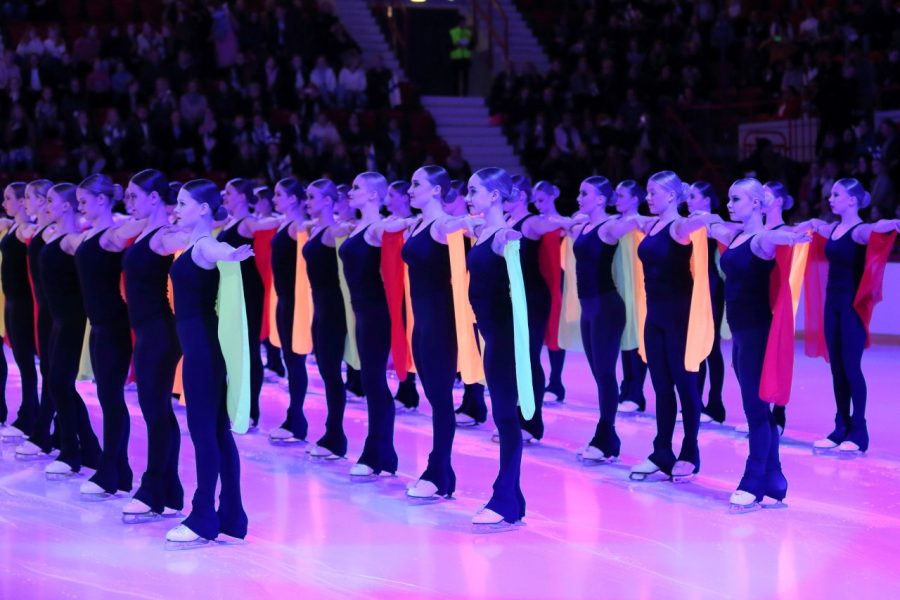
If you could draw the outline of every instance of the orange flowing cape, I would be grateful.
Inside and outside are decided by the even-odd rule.
[[[708,273],[708,252],[707,235],[705,229],[700,229],[693,232],[690,237],[692,246],[691,269],[693,280],[687,339],[684,361],[685,370],[698,373],[700,365],[710,353],[713,345],[715,323],[713,318]],[[646,362],[646,351],[643,333],[647,315],[647,303],[642,264],[638,258],[634,266],[637,317],[639,326],[638,347],[641,358]],[[638,246],[644,236],[639,234],[636,240]]]

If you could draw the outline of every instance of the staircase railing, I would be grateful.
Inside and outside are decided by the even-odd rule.
[[[504,65],[509,63],[509,17],[499,0],[472,0],[472,14],[476,32],[480,29],[478,24],[482,24],[487,34],[488,49],[490,68],[494,69],[495,46],[499,48],[504,60]]]
[[[385,18],[390,46],[394,48],[404,67],[407,67],[406,63],[408,47],[408,19],[406,2],[403,0],[389,0],[386,2],[381,2],[377,3],[383,11],[383,17]],[[378,13],[375,14],[377,19]]]

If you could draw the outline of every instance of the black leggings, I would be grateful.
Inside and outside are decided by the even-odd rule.
[[[498,474],[493,485],[493,495],[485,507],[501,515],[508,522],[516,522],[525,516],[526,502],[520,486],[521,464],[523,445],[520,421],[521,415],[518,406],[518,396],[514,355],[514,336],[511,314],[488,322],[479,321],[479,328],[485,340],[483,357],[485,374],[492,402],[492,415],[500,437],[500,457]]]
[[[306,368],[306,355],[296,353],[292,350],[294,305],[293,298],[279,297],[276,308],[276,322],[281,343],[282,352],[287,370],[289,390],[289,406],[286,418],[281,427],[291,432],[296,439],[305,440],[308,432],[308,423],[303,412],[303,407],[308,386],[308,376]]]
[[[695,472],[699,470],[700,462],[698,443],[699,421],[701,406],[697,383],[697,373],[687,371],[685,367],[685,355],[691,296],[652,300],[648,298],[648,314],[644,330],[644,337],[649,370],[656,398],[657,435],[654,440],[654,450],[649,459],[668,475],[676,461],[672,443],[677,410],[676,388],[681,402],[683,417],[684,436],[681,451],[677,459],[692,463],[695,467]]]
[[[640,356],[639,352],[636,348],[632,350],[623,350],[621,354],[623,378],[620,390],[620,402],[629,401],[635,402],[638,406],[640,411],[646,410],[646,400],[643,391],[647,373],[647,365]]]
[[[451,495],[455,491],[456,477],[451,464],[452,447],[456,429],[452,394],[458,360],[458,355],[452,295],[449,291],[411,297],[415,316],[412,338],[412,347],[415,363],[427,398],[432,407],[433,433],[433,447],[428,459],[428,464],[420,479],[432,482],[438,489],[438,495]]]
[[[68,464],[73,472],[79,472],[82,466],[96,469],[100,466],[101,449],[97,438],[92,429],[86,407],[75,386],[83,343],[86,322],[83,316],[74,315],[54,318],[49,344],[47,376],[44,385],[49,385],[49,391],[57,408],[60,449],[60,453],[56,460]]]
[[[725,366],[721,348],[721,329],[724,316],[724,290],[720,281],[717,290],[712,291],[712,304],[714,323],[714,339],[711,352],[707,359],[701,363],[697,378],[699,395],[702,401],[707,372],[709,373],[710,387],[707,405],[701,410],[720,423],[725,420],[725,408],[723,403],[722,394],[724,379]]]
[[[346,317],[343,298],[339,288],[332,293],[322,292],[313,294],[314,316],[312,325],[313,347],[319,372],[325,387],[327,410],[324,435],[317,441],[317,445],[327,449],[337,456],[344,456],[347,451],[347,440],[343,427],[343,420],[346,404],[346,391],[341,370],[347,332]]]
[[[181,353],[173,318],[168,316],[135,327],[134,367],[137,386],[138,399],[148,432],[147,467],[134,498],[148,505],[153,512],[160,513],[166,507],[177,510],[182,509],[184,492],[178,474],[178,462],[180,450],[180,428],[173,409],[171,396],[175,374]]]
[[[48,308],[38,306],[37,332],[37,340],[40,359],[39,370],[41,377],[40,403],[34,428],[29,440],[40,448],[44,453],[49,453],[53,447],[58,447],[58,423],[56,405],[50,390],[50,384],[48,376],[50,349],[50,341],[53,324]],[[56,435],[51,436],[51,426],[55,421],[57,425]]]
[[[260,338],[263,315],[264,291],[257,275],[256,281],[251,277],[243,277],[248,329],[250,368],[250,421],[253,426],[257,426],[260,418],[260,397],[263,380],[263,365],[261,355],[261,347]]]
[[[19,297],[9,296],[5,298],[5,322],[9,341],[14,359],[20,371],[22,399],[16,419],[11,425],[22,431],[26,436],[30,436],[34,431],[38,415],[39,407],[37,388],[37,371],[35,365],[36,351],[34,321],[34,305],[30,296]],[[5,402],[0,402],[0,422],[5,422],[8,416]],[[0,368],[5,370],[0,375],[3,385],[6,380],[5,368],[7,362],[3,359]]]
[[[824,330],[830,361],[837,410],[835,418],[835,429],[827,438],[838,444],[844,441],[851,441],[856,443],[862,451],[867,450],[869,443],[865,414],[867,395],[867,385],[861,369],[861,362],[866,340],[866,331],[861,319],[853,306],[854,292],[827,292],[825,301]]]
[[[377,473],[384,471],[395,474],[398,466],[398,460],[393,441],[395,409],[386,378],[387,363],[390,350],[391,338],[390,334],[391,320],[386,304],[378,304],[371,306],[353,306],[354,314],[356,318],[356,334],[360,363],[360,373],[362,385],[366,398],[368,413],[368,430],[363,450],[358,462],[371,468]]]
[[[179,339],[184,354],[183,379],[188,427],[194,447],[196,460],[197,488],[193,496],[191,513],[182,524],[205,539],[214,539],[220,533],[239,538],[246,537],[248,519],[242,505],[240,481],[240,459],[231,429],[227,408],[226,368],[218,340],[218,319],[214,316],[203,316],[177,321],[176,325]],[[220,480],[219,509],[215,509],[216,486]]]
[[[129,371],[132,352],[131,334],[127,319],[92,326],[89,341],[90,356],[96,384],[97,395],[103,414],[103,449],[100,465],[90,480],[111,494],[118,490],[128,492],[132,489],[133,475],[128,459],[128,441],[130,433],[130,418],[124,396],[124,387]]]
[[[764,323],[757,327],[744,330],[733,330],[733,338],[732,361],[741,390],[743,406],[749,427],[749,454],[738,489],[753,494],[759,502],[766,493],[770,473],[781,472],[779,453],[779,436],[769,403],[762,401],[759,395],[759,390],[770,324]]]
[[[601,450],[605,456],[618,456],[620,452],[620,441],[615,430],[615,421],[618,404],[618,392],[615,368],[625,324],[625,306],[617,291],[611,291],[595,296],[581,299],[581,335],[586,356],[597,386],[599,400],[600,418],[590,445]]]
[[[547,297],[548,302],[538,301],[528,305],[529,348],[535,404],[535,413],[531,420],[526,420],[521,416],[521,428],[529,433],[536,439],[540,440],[544,435],[544,424],[542,416],[542,408],[545,389],[545,375],[541,361],[541,354],[544,343],[547,324],[550,312],[549,293]],[[529,296],[529,300],[541,297],[536,293]]]

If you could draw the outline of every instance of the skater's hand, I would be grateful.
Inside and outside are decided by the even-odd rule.
[[[231,260],[239,262],[251,257],[255,255],[252,248],[248,243],[237,248],[232,252],[231,256]]]
[[[519,240],[523,237],[521,232],[509,228],[505,228],[498,231],[495,236],[492,245],[494,252],[501,256],[504,254],[504,250],[508,242],[514,240]]]
[[[805,229],[807,230],[796,231],[792,233],[793,239],[793,243],[798,244],[811,242],[813,237],[813,233],[811,229]]]

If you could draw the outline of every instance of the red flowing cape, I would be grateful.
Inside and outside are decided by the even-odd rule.
[[[786,246],[777,247],[775,258],[776,264],[771,276],[770,287],[770,304],[773,316],[767,341],[759,393],[762,400],[782,406],[786,406],[790,398],[794,357],[793,346],[794,326],[793,301],[790,281],[793,248]]]
[[[822,357],[829,362],[829,357],[824,335],[824,304],[827,279],[828,262],[824,252],[826,239],[816,235],[810,245],[809,257],[804,279],[805,353],[811,357]],[[865,267],[854,301],[854,307],[862,320],[866,333],[866,348],[871,345],[870,324],[875,306],[882,300],[883,278],[887,261],[897,235],[896,231],[889,233],[872,233],[866,248]]]
[[[263,230],[255,233],[253,241],[254,258],[263,283],[264,293],[262,324],[260,336],[260,341],[267,340],[270,336],[270,327],[272,327],[269,308],[273,301],[273,280],[271,258],[271,242],[276,232],[275,230]]]
[[[401,252],[404,243],[403,232],[385,232],[382,237],[381,270],[389,312],[391,319],[391,354],[395,371],[399,380],[404,382],[412,365],[411,353],[406,332],[406,323],[404,317],[405,285],[405,264],[402,259]]]
[[[558,229],[543,235],[540,241],[538,250],[539,264],[539,269],[550,291],[551,303],[551,310],[545,334],[545,342],[549,350],[560,350],[559,341],[559,332],[562,304],[562,280],[561,247],[562,239]]]

